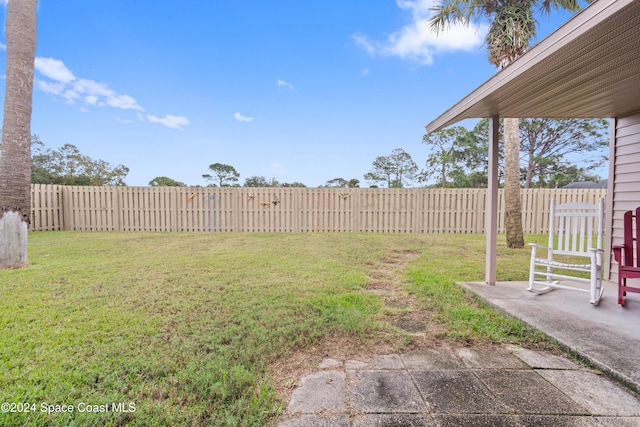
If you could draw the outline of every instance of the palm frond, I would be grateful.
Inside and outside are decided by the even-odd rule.
[[[508,64],[524,53],[528,47],[531,40],[535,37],[537,24],[533,15],[534,9],[539,9],[541,13],[550,14],[552,8],[576,11],[581,9],[581,3],[590,3],[596,0],[439,0],[437,4],[429,9],[434,13],[429,20],[429,28],[436,33],[442,32],[456,24],[467,26],[472,22],[479,22],[484,19],[491,23],[486,41],[489,49],[489,61],[501,68]]]
[[[577,0],[543,0],[540,5],[540,10],[547,14],[551,14],[551,9],[552,7],[556,10],[562,9],[574,12],[578,11],[582,8],[581,1]],[[591,3],[596,0],[584,0],[587,4]],[[532,4],[538,3],[538,1],[533,0]]]
[[[489,17],[494,6],[497,0],[442,0],[437,4],[429,9],[434,13],[429,21],[430,29],[438,33],[445,30],[451,26],[457,24],[468,25],[473,21],[478,20],[483,17]]]

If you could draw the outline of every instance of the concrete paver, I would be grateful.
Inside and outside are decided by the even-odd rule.
[[[380,370],[389,369],[402,369],[404,366],[402,361],[399,355],[395,354],[379,356],[374,357],[372,365],[372,369],[382,369]]]
[[[600,421],[596,418],[588,416],[567,416],[549,415],[547,416],[533,415],[518,416],[518,426],[527,427],[601,427]]]
[[[634,417],[599,417],[597,418],[600,423],[600,427],[640,427],[640,418]]]
[[[543,427],[601,427],[596,419],[589,417],[561,416],[529,416],[507,415],[470,415],[433,416],[438,422],[438,427],[469,427],[467,426],[480,427]]]
[[[418,427],[439,427],[439,424],[431,417],[418,414],[369,414],[356,417],[353,421],[352,426],[355,427]]]
[[[410,353],[401,355],[401,358],[406,367],[411,370],[449,370],[464,369],[465,367],[464,363],[450,350],[435,348],[433,349],[427,349],[420,352]]]
[[[566,426],[575,427],[640,426],[640,396],[592,369],[588,369],[570,360],[543,352],[528,350],[515,346],[500,346],[491,350],[449,349],[430,349],[419,352],[378,356],[366,361],[323,361],[319,366],[320,371],[303,378],[292,397],[280,427],[357,427],[372,426],[391,427],[414,426]]]
[[[520,347],[511,345],[507,345],[506,348],[528,365],[535,369],[555,369],[559,370],[566,369],[572,369],[576,370],[581,369],[578,365],[569,359],[552,354],[534,351]]]
[[[471,369],[527,369],[531,368],[515,355],[510,352],[499,348],[491,350],[477,350],[466,348],[461,348],[456,350],[456,353],[466,366]]]
[[[298,417],[286,420],[280,424],[280,427],[350,427],[350,421],[345,415],[333,416],[302,415]]]
[[[536,372],[532,370],[482,370],[475,373],[495,396],[518,413],[543,414],[588,414],[586,408],[581,407],[569,398],[561,391],[553,386]]]
[[[426,411],[426,407],[413,382],[409,373],[403,370],[377,370],[373,371],[357,371],[349,381],[351,385],[349,396],[351,405],[356,411],[364,413],[417,413]]]
[[[321,371],[307,376],[302,379],[299,387],[295,390],[293,394],[287,410],[291,413],[299,413],[311,414],[323,411],[328,411],[341,412],[345,410],[345,401],[344,397],[345,389],[345,373],[338,371]]]
[[[591,414],[600,415],[623,416],[640,416],[640,406],[637,399],[629,395],[627,391],[619,385],[612,382],[605,377],[593,374],[585,371],[565,370],[540,370],[539,374],[565,393],[572,399],[588,409]]]
[[[325,359],[318,368],[319,372],[304,377],[293,395],[279,427],[360,427],[447,426],[602,427],[640,427],[640,333],[640,305],[631,300],[624,309],[616,306],[614,301],[606,297],[597,308],[590,306],[581,293],[559,290],[543,296],[526,293],[526,284],[507,283],[489,287],[481,284],[465,284],[468,288],[496,307],[539,329],[594,365],[598,369],[588,368],[564,357],[509,345],[482,350],[433,348],[413,353],[380,355],[367,360],[343,360]],[[601,370],[622,383],[601,374],[597,369]]]
[[[481,414],[509,413],[511,409],[500,402],[493,395],[472,371],[414,371],[412,374],[418,389],[433,413],[466,414],[464,413]]]
[[[640,294],[629,294],[624,308],[617,304],[617,285],[613,283],[604,283],[604,296],[598,306],[592,306],[583,292],[559,289],[543,295],[539,295],[526,291],[528,284],[524,282],[498,282],[494,287],[481,283],[461,283],[467,288],[494,307],[542,331],[581,357],[613,377],[623,382],[640,394],[640,298]]]

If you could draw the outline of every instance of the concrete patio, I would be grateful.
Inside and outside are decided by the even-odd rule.
[[[579,356],[635,391],[640,393],[640,294],[627,294],[626,306],[622,307],[617,303],[617,284],[606,282],[603,298],[598,306],[589,305],[589,294],[570,290],[558,289],[543,295],[527,292],[527,282],[498,282],[494,287],[481,283],[462,283],[466,287],[494,307],[505,313],[520,319],[526,323],[542,331]]]
[[[454,426],[480,425],[496,426],[640,426],[640,336],[640,295],[629,295],[625,309],[617,305],[617,287],[608,283],[599,307],[590,306],[587,293],[559,289],[544,295],[529,293],[524,282],[506,282],[491,286],[481,283],[466,283],[462,285],[496,308],[541,330],[596,368],[587,368],[565,357],[508,345],[481,350],[436,348],[414,353],[377,355],[367,360],[337,360],[325,358],[314,373],[301,378],[280,423],[279,427]],[[599,370],[605,371],[612,379],[600,374]]]

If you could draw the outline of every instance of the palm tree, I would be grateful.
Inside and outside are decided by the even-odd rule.
[[[478,22],[486,20],[491,22],[486,39],[489,61],[500,70],[506,67],[523,54],[536,34],[536,23],[533,10],[538,9],[541,13],[550,14],[552,7],[576,11],[581,8],[579,0],[442,0],[431,10],[435,13],[430,20],[430,27],[438,33],[453,24],[469,25],[473,21]],[[511,248],[524,247],[521,213],[519,144],[519,122],[517,118],[504,118],[504,127],[505,223],[507,246]],[[594,0],[585,0],[589,3]]]
[[[27,237],[30,219],[31,133],[30,128],[32,108],[32,98],[36,41],[36,12],[37,0],[10,0],[7,5],[6,26],[6,86],[2,135],[2,143],[0,147],[0,268],[13,268],[25,266],[27,262]]]

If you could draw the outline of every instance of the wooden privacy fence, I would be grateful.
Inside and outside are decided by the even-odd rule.
[[[486,189],[445,189],[423,188],[394,189],[338,188],[257,188],[243,187],[223,188],[201,187],[96,187],[44,185],[34,184],[32,188],[32,215],[31,230],[155,231],[204,232],[209,231],[238,232],[368,232],[391,233],[484,233],[485,219]],[[555,198],[558,203],[581,201],[593,203],[606,194],[606,190],[576,189],[531,189],[522,191],[524,233],[547,233],[550,199]],[[504,198],[500,189],[499,202],[499,231],[504,232]]]

